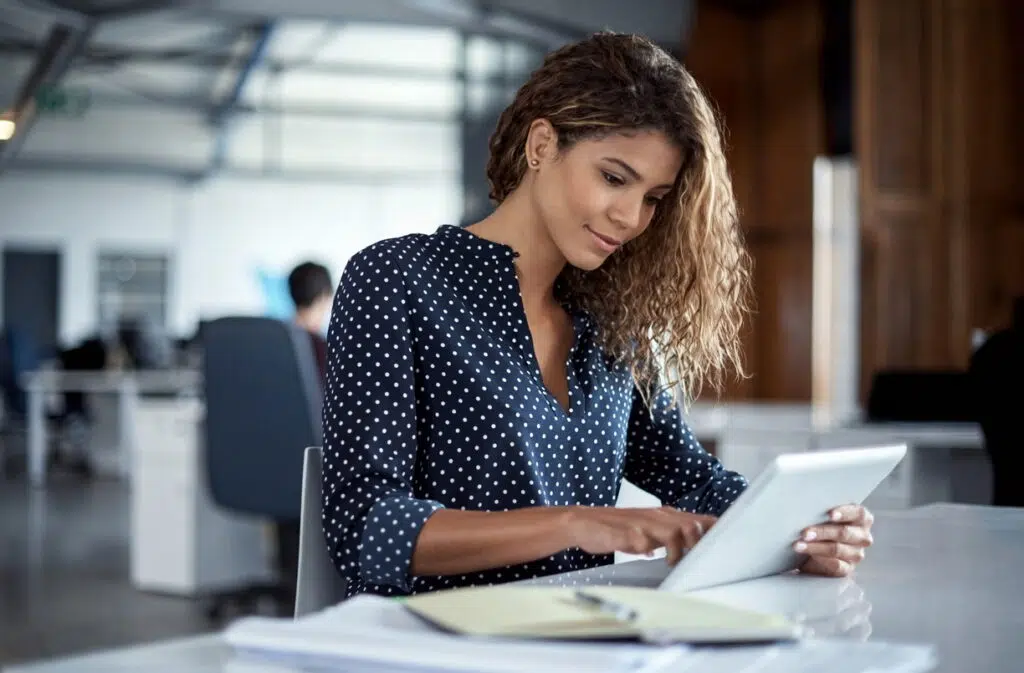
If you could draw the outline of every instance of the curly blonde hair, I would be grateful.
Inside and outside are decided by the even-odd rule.
[[[743,243],[718,120],[704,93],[683,65],[659,47],[640,36],[602,32],[549,54],[501,115],[491,138],[487,172],[492,200],[500,204],[521,182],[526,170],[525,144],[531,122],[543,118],[550,122],[558,134],[560,152],[581,141],[637,131],[660,131],[681,149],[684,162],[671,192],[660,202],[649,228],[592,272],[567,265],[557,285],[560,296],[592,315],[599,329],[599,342],[609,356],[629,369],[646,401],[667,391],[671,402],[689,404],[708,382],[720,393],[728,369],[743,377],[741,326],[748,307],[752,263]]]

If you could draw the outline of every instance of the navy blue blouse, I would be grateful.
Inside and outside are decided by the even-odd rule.
[[[726,470],[699,446],[676,407],[669,406],[667,395],[656,399],[652,415],[637,393],[629,370],[610,363],[596,342],[596,327],[586,314],[574,313],[575,340],[567,364],[570,403],[568,413],[543,384],[519,290],[513,249],[481,238],[466,229],[445,225],[432,235],[416,234],[379,242],[353,256],[343,273],[330,321],[324,412],[323,527],[333,562],[348,581],[348,593],[408,594],[458,586],[501,583],[612,563],[613,555],[592,555],[575,548],[529,563],[458,576],[411,576],[410,567],[414,543],[424,522],[439,508],[499,511],[531,506],[614,506],[623,477],[680,509],[717,515],[727,508],[748,484],[742,476]]]

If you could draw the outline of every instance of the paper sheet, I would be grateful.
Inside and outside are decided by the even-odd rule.
[[[435,631],[392,599],[360,595],[324,612],[297,620],[251,617],[236,621],[223,635],[238,654],[226,669],[232,673],[283,673],[310,669],[343,670],[349,673],[440,673],[470,671],[481,673],[599,673],[707,673],[820,673],[924,673],[936,667],[933,647],[839,640],[813,640],[785,645],[696,648],[677,646],[662,648],[627,644],[545,643],[457,637]]]
[[[565,643],[467,638],[438,632],[406,610],[398,601],[373,596],[359,596],[319,614],[294,621],[259,617],[244,618],[231,626],[225,632],[226,641],[247,657],[287,663],[292,660],[323,664],[331,660],[347,662],[346,670],[375,670],[367,667],[375,662],[387,662],[389,670],[478,671],[482,673],[519,673],[523,671],[590,673],[655,673],[677,659],[684,648],[620,644]]]

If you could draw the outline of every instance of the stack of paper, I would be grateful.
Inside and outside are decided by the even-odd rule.
[[[663,671],[677,673],[796,673],[826,671],[838,673],[924,673],[937,664],[931,647],[833,640],[810,640],[784,644],[712,648],[677,645],[661,647],[629,643],[567,642],[457,636],[435,630],[407,610],[400,601],[372,596],[359,596],[323,612],[296,620],[252,617],[236,621],[224,633],[237,656],[228,668],[234,673],[277,673],[299,669],[336,670],[351,673],[441,673],[474,671],[480,673],[657,673]]]
[[[436,631],[405,609],[399,601],[373,596],[359,596],[321,613],[293,621],[259,617],[245,618],[234,623],[225,632],[226,639],[245,660],[308,665],[352,671],[471,671],[483,673],[520,673],[527,671],[590,673],[621,672],[642,673],[669,670],[665,666],[677,660],[686,648],[622,644],[558,643],[522,640],[505,640],[456,636]]]

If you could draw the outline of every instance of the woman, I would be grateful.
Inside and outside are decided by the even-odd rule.
[[[491,216],[465,229],[443,225],[437,232],[382,241],[355,255],[345,270],[332,312],[324,419],[324,529],[331,556],[348,583],[348,593],[402,594],[523,579],[610,563],[615,552],[648,553],[663,547],[674,564],[746,487],[744,477],[726,470],[699,446],[679,413],[679,403],[696,395],[703,380],[719,385],[728,366],[741,371],[739,334],[749,276],[716,119],[694,80],[674,59],[641,37],[603,33],[552,53],[502,114],[491,140],[488,175],[497,207]],[[870,542],[870,514],[858,507],[841,507],[836,522],[815,527],[804,543],[809,573],[847,575]],[[623,477],[661,498],[664,508],[613,508]]]

